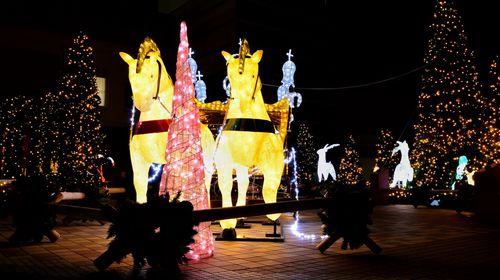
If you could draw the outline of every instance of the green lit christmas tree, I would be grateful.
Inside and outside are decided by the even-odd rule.
[[[482,94],[475,63],[474,54],[468,46],[467,39],[460,15],[451,0],[436,1],[433,21],[430,26],[430,36],[425,54],[424,61],[428,66],[422,75],[422,87],[417,106],[418,113],[417,120],[414,126],[415,132],[415,140],[412,158],[416,172],[416,185],[441,189],[449,187],[455,171],[458,157],[465,154],[469,160],[470,169],[477,169],[483,165],[479,147],[479,132],[488,114],[488,110],[484,106],[485,100]]]
[[[339,171],[337,175],[337,180],[339,184],[346,185],[355,185],[361,181],[362,177],[362,168],[360,162],[360,157],[353,135],[350,135],[345,145],[343,155],[339,167]]]

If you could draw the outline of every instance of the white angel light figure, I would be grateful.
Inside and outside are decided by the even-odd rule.
[[[339,146],[339,144],[334,144],[330,145],[326,144],[323,148],[318,150],[317,153],[319,156],[318,161],[317,170],[319,181],[320,182],[324,180],[325,181],[327,180],[330,175],[335,182],[336,180],[336,173],[334,167],[331,162],[326,162],[326,152],[331,148]]]

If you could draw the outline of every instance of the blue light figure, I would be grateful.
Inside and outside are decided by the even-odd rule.
[[[206,90],[206,86],[205,82],[201,79],[203,76],[203,74],[202,76],[199,70],[198,73],[196,76],[197,80],[195,84],[196,97],[200,102],[204,103],[206,98],[207,98]]]
[[[300,93],[296,92],[295,91],[294,78],[294,74],[296,70],[296,65],[291,61],[292,53],[290,48],[287,54],[288,60],[283,64],[282,68],[283,76],[282,81],[282,85],[278,89],[278,100],[282,100],[283,98],[287,98],[289,103],[290,108],[300,107],[302,101],[302,97]],[[290,113],[290,118],[289,125],[294,119],[293,113]]]
[[[196,61],[192,58],[192,54],[194,54],[194,50],[193,52],[191,48],[189,50],[189,55],[188,62],[190,66],[192,81],[195,86],[196,97],[200,102],[204,103],[206,98],[207,98],[206,90],[206,86],[205,82],[200,78],[204,76],[197,70],[198,67]]]
[[[192,54],[194,54],[194,53],[190,47],[189,50],[189,55],[188,62],[190,66],[191,71],[191,75],[193,84],[196,83],[196,79],[197,67],[198,67],[196,61],[192,58]]]

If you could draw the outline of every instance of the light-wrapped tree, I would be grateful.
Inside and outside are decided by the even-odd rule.
[[[361,181],[362,177],[362,172],[363,170],[360,163],[360,157],[353,135],[350,135],[345,146],[342,158],[340,162],[339,169],[337,176],[338,183],[345,185],[355,185]]]
[[[80,191],[93,194],[101,185],[98,169],[99,165],[99,155],[105,155],[104,143],[104,136],[101,123],[100,100],[96,80],[96,72],[93,51],[88,36],[81,31],[73,40],[72,45],[68,48],[65,59],[65,63],[60,81],[55,96],[60,102],[58,110],[54,112],[53,119],[60,120],[58,128],[57,141],[51,142],[52,158],[51,163],[53,171],[57,174],[58,183],[68,191]]]
[[[422,87],[417,106],[418,115],[414,126],[415,132],[415,137],[412,161],[415,165],[416,175],[416,185],[442,189],[451,186],[458,156],[465,155],[470,159],[469,166],[473,169],[477,169],[483,165],[479,142],[481,137],[480,132],[489,111],[485,106],[486,102],[484,97],[481,93],[481,86],[478,79],[478,72],[475,65],[475,57],[473,51],[469,48],[461,17],[451,0],[436,1],[433,21],[430,26],[430,35],[424,60],[427,65],[422,75]]]

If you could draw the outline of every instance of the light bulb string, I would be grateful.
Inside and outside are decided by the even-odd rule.
[[[382,80],[371,82],[355,85],[346,86],[332,87],[295,87],[295,89],[299,90],[322,91],[342,90],[358,88],[367,87],[387,82],[392,81],[419,71],[427,67],[430,63],[428,63],[415,68],[401,74],[396,75]],[[262,83],[263,86],[273,87],[278,88],[279,86],[277,85]]]

